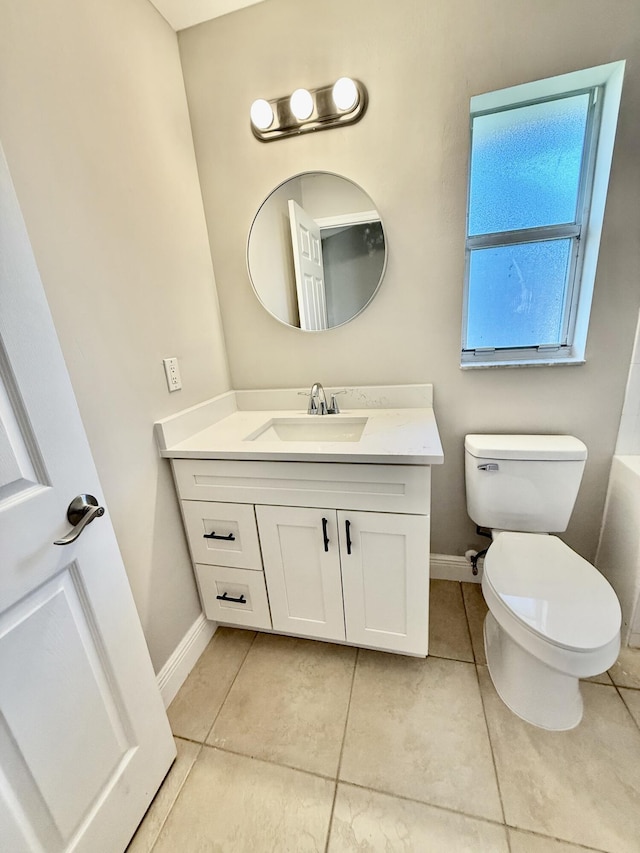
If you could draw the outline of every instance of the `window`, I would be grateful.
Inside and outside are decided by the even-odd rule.
[[[620,62],[472,98],[471,105],[471,144],[467,223],[465,292],[462,356],[463,367],[583,362],[589,315],[620,96],[624,63]]]

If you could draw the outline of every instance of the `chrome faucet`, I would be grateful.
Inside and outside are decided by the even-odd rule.
[[[324,415],[328,413],[328,409],[325,391],[321,383],[316,382],[312,385],[309,398],[309,403],[307,413],[313,415]]]
[[[307,413],[311,415],[317,415],[338,414],[340,410],[334,393],[331,397],[331,402],[329,405],[327,402],[325,391],[321,383],[316,382],[312,385],[309,397],[309,401]]]

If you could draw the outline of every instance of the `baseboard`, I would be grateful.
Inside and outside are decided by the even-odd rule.
[[[430,554],[430,578],[435,579],[480,583],[482,579],[482,558],[479,564],[479,571],[477,575],[473,576],[471,563],[464,557],[450,555],[436,554]]]
[[[204,614],[200,614],[184,636],[157,676],[157,681],[165,708],[167,708],[193,668],[215,632],[218,624],[207,620]]]
[[[640,648],[640,633],[636,632],[631,632],[629,636],[627,645],[634,648]]]

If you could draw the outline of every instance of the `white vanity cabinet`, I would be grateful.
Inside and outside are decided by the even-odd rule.
[[[205,615],[220,622],[418,655],[428,654],[430,467],[423,465],[404,465],[191,459],[173,458],[172,463]]]

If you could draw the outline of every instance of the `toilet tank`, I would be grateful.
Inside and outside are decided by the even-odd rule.
[[[465,467],[467,506],[469,516],[478,526],[511,531],[553,533],[566,531],[580,486],[587,455],[587,448],[578,438],[561,435],[467,435],[465,439]]]

